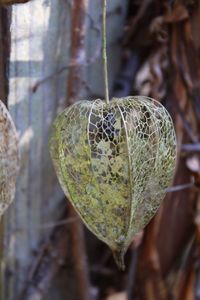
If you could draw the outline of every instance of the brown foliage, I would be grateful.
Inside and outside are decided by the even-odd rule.
[[[200,45],[200,40],[198,30],[200,23],[200,5],[198,1],[177,1],[171,6],[168,1],[157,1],[160,9],[161,13],[152,20],[151,25],[151,33],[155,35],[156,42],[151,50],[149,62],[151,83],[150,88],[150,93],[153,97],[165,100],[166,105],[172,114],[176,128],[178,143],[181,150],[181,144],[190,143],[194,145],[199,141],[200,109],[200,103],[199,99],[200,91],[200,61],[199,57]],[[199,242],[199,235],[198,230],[199,222],[197,217],[198,213],[199,193],[198,189],[194,186],[193,188],[168,194],[157,215],[145,231],[145,236],[141,248],[138,265],[138,280],[140,285],[139,292],[141,299],[174,299],[179,300],[190,299],[194,299],[195,291],[195,282],[198,274],[195,265],[198,264]],[[200,169],[194,171],[191,166],[187,166],[186,162],[192,155],[190,151],[186,153],[180,150],[178,155],[177,170],[174,183],[176,185],[189,182],[193,176],[196,183],[200,173]],[[196,156],[196,160],[199,161],[199,156]],[[197,209],[195,213],[195,206]]]

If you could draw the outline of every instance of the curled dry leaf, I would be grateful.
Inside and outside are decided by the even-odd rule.
[[[124,268],[123,258],[126,251],[136,233],[140,232],[155,214],[172,180],[175,166],[176,150],[176,140],[172,120],[165,108],[155,100],[142,96],[137,97],[115,98],[108,104],[101,100],[89,101],[80,101],[70,107],[58,116],[55,122],[50,142],[50,151],[61,186],[89,229],[112,249],[116,262],[120,268]]]
[[[19,152],[17,134],[13,121],[3,102],[0,101],[0,218],[13,200],[15,192],[15,183],[17,174],[19,167]]]
[[[180,4],[177,4],[172,12],[163,16],[159,16],[154,19],[151,25],[150,30],[152,32],[157,32],[161,30],[162,30],[163,24],[168,23],[178,23],[186,20],[190,17],[189,16],[188,12],[184,5]]]

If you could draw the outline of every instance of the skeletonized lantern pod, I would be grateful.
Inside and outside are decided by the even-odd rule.
[[[4,104],[0,100],[0,218],[13,200],[15,193],[15,183],[19,166],[19,157],[18,142],[16,130],[14,124],[10,115]]]
[[[113,252],[116,261],[120,268],[124,269],[123,257],[135,234],[139,232],[152,218],[172,181],[175,166],[176,152],[176,139],[173,124],[170,116],[164,107],[156,101],[147,97],[137,96],[124,98],[115,98],[108,104],[101,100],[89,101],[81,101],[68,108],[58,116],[54,123],[52,135],[50,141],[50,151],[61,186],[86,225],[97,237],[109,245]]]

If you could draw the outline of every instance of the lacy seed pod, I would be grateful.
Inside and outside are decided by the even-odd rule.
[[[0,100],[0,218],[13,200],[15,193],[15,183],[17,174],[19,167],[19,155],[18,142],[16,130],[14,124],[10,115],[7,109],[4,104]]]
[[[52,135],[50,141],[50,151],[61,186],[86,225],[96,236],[107,244],[112,249],[116,262],[120,268],[124,269],[123,257],[135,234],[139,232],[150,220],[154,215],[172,180],[175,167],[176,153],[176,139],[173,124],[170,116],[164,107],[156,101],[147,97],[137,96],[117,99],[116,97],[108,104],[101,100],[89,101],[80,101],[68,108],[58,116],[54,123]]]

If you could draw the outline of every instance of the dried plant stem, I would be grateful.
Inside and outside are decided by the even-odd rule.
[[[102,50],[102,54],[104,65],[104,75],[105,93],[105,99],[107,104],[109,104],[109,95],[108,78],[108,72],[107,59],[106,42],[106,18],[107,4],[107,0],[103,0],[103,9],[102,26],[102,32],[103,30],[102,37],[102,43],[103,45]]]

